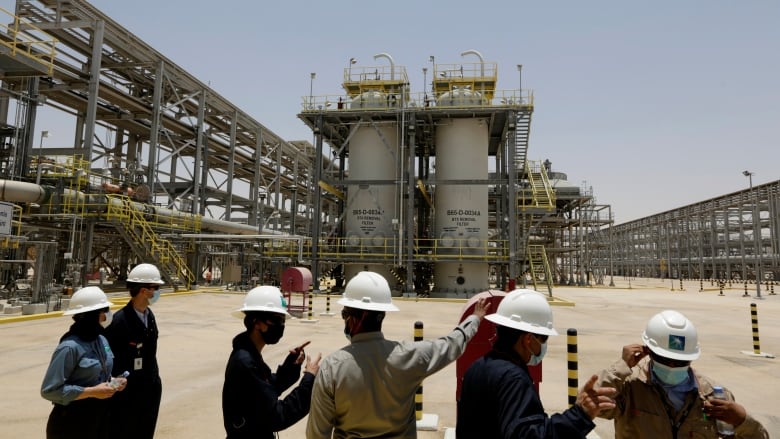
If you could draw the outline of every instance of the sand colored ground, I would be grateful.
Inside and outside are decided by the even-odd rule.
[[[693,366],[731,389],[752,415],[760,419],[773,435],[780,435],[780,417],[776,402],[780,387],[780,360],[749,356],[741,352],[753,350],[750,311],[750,303],[757,303],[762,352],[780,355],[780,297],[762,289],[764,300],[743,296],[743,287],[728,290],[720,297],[717,287],[705,283],[705,291],[701,292],[699,282],[686,282],[682,292],[676,280],[672,292],[668,281],[633,279],[629,290],[627,280],[615,278],[617,287],[564,287],[555,289],[555,296],[575,305],[554,307],[555,326],[562,335],[568,327],[578,329],[580,381],[619,358],[623,344],[638,342],[646,321],[654,314],[664,309],[676,309],[686,314],[698,327],[703,356]],[[190,294],[165,295],[154,307],[160,329],[159,359],[163,383],[163,396],[157,437],[171,439],[224,437],[220,405],[221,386],[232,337],[242,329],[242,323],[229,314],[242,303],[243,293],[224,293],[215,287]],[[42,438],[51,405],[39,396],[41,380],[56,342],[69,325],[70,318],[57,316],[35,319],[1,316],[0,321],[0,437]],[[292,345],[311,339],[308,352],[330,353],[346,343],[338,313],[341,307],[333,303],[334,316],[319,316],[325,309],[325,298],[315,299],[314,323],[304,323],[299,320],[288,321],[285,337],[279,345],[266,348],[264,355],[271,365],[278,364]],[[401,312],[388,315],[383,330],[389,339],[413,339],[413,322],[420,320],[425,323],[425,339],[448,333],[459,319],[463,303],[430,301],[396,300]],[[455,368],[453,364],[424,382],[424,412],[439,415],[439,431],[419,433],[419,438],[442,438],[446,428],[455,426]],[[551,337],[545,361],[541,397],[549,414],[565,409],[567,404],[566,336]],[[598,420],[594,436],[604,439],[614,437],[611,422]],[[304,436],[304,420],[279,435],[283,438],[300,438]]]

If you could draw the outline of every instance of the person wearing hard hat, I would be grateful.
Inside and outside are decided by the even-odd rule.
[[[313,357],[306,357],[304,350],[308,340],[292,350],[274,374],[262,358],[262,349],[267,345],[277,344],[283,336],[286,318],[290,317],[286,310],[281,291],[274,286],[260,286],[248,291],[242,307],[233,313],[235,317],[243,319],[246,330],[233,338],[233,348],[226,367],[222,396],[223,423],[228,439],[270,439],[275,437],[275,433],[287,428],[306,416],[310,406],[312,386],[319,369],[320,353]],[[279,399],[282,393],[297,381],[304,359],[306,363],[300,384],[283,399]]]
[[[716,439],[720,437],[716,425],[716,420],[721,420],[733,426],[735,439],[769,439],[768,433],[758,421],[747,414],[745,408],[735,402],[732,394],[726,389],[726,400],[713,399],[713,389],[717,383],[693,370],[690,365],[701,356],[696,327],[683,314],[672,310],[666,310],[653,316],[648,322],[642,336],[643,344],[630,344],[623,347],[621,359],[600,373],[599,385],[616,388],[616,408],[603,412],[600,416],[614,421],[616,439],[671,438],[687,438]]]
[[[481,320],[485,315],[489,304],[483,299],[476,304],[474,314],[466,319],[448,335],[439,339],[414,342],[399,342],[385,339],[381,330],[385,313],[399,310],[391,301],[391,291],[385,278],[374,272],[360,272],[347,283],[342,298],[337,302],[343,306],[344,332],[351,343],[324,359],[315,382],[306,434],[306,438],[366,438],[371,437],[416,438],[416,426],[414,396],[423,379],[455,361],[464,351],[467,343],[476,333]]]
[[[160,288],[164,283],[160,272],[156,266],[146,263],[135,265],[127,277],[126,284],[131,297],[128,303],[116,313],[111,324],[106,330],[106,336],[115,355],[113,372],[116,376],[129,371],[127,390],[111,400],[112,419],[111,430],[113,439],[150,439],[154,437],[161,399],[162,388],[157,359],[157,342],[159,333],[155,316],[150,306],[156,302],[160,295]]]
[[[93,286],[79,289],[71,296],[69,309],[62,314],[73,318],[74,323],[61,338],[53,354],[42,383],[41,392],[42,397],[52,402],[53,406],[46,427],[46,437],[50,439],[100,439],[109,437],[109,408],[107,399],[126,388],[126,379],[121,377],[112,378],[113,355],[109,343],[103,335],[104,327],[111,323],[112,318],[110,310],[111,303],[101,289]]]
[[[564,412],[550,416],[546,414],[527,367],[540,364],[547,351],[547,337],[559,335],[553,326],[552,310],[545,297],[536,291],[521,289],[516,289],[504,297],[496,312],[485,317],[496,325],[496,337],[492,350],[471,365],[464,376],[460,400],[458,401],[456,435],[457,439],[506,438],[583,438],[596,426],[592,421],[601,410],[612,408],[614,404],[609,397],[615,390],[610,388],[603,389],[594,387],[597,376],[593,375],[580,392],[575,404]]]

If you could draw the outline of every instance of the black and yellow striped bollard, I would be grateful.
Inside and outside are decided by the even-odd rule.
[[[416,420],[418,421],[422,420],[423,416],[423,387],[424,386],[420,385],[417,390],[415,396],[415,412]],[[417,320],[414,324],[414,340],[415,342],[423,340],[423,322]]]
[[[568,402],[570,407],[574,405],[576,402],[578,394],[578,360],[577,337],[577,330],[572,328],[567,330],[567,346],[568,390]]]
[[[769,358],[775,358],[775,356],[771,354],[761,352],[760,346],[759,333],[757,311],[757,307],[756,303],[751,303],[750,305],[753,345],[753,351],[742,351],[742,353],[747,355],[754,356]]]
[[[307,323],[317,323],[319,319],[313,319],[313,294],[312,292],[308,292],[308,304],[307,319],[301,321]]]
[[[330,307],[330,294],[326,292],[326,308],[325,312],[322,312],[318,315],[323,316],[332,316],[335,314],[331,312]]]

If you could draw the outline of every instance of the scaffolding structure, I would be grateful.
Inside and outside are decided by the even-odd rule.
[[[593,241],[601,243],[596,257],[600,265],[613,267],[615,275],[680,279],[707,279],[756,283],[780,280],[780,181],[774,181],[604,229],[599,231]]]

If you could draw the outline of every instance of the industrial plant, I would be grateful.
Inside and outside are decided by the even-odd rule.
[[[385,275],[397,295],[468,298],[488,289],[525,285],[551,295],[555,285],[609,284],[613,276],[703,277],[768,279],[778,272],[778,181],[615,227],[610,204],[598,204],[592,188],[567,181],[567,174],[530,146],[535,94],[529,89],[500,87],[497,65],[472,48],[421,65],[424,83],[411,84],[407,70],[388,53],[377,53],[371,63],[350,62],[332,95],[302,95],[299,120],[311,129],[312,140],[285,140],[86,1],[17,0],[16,11],[6,11],[0,27],[0,238],[0,298],[44,304],[46,311],[57,307],[60,299],[86,283],[113,281],[118,286],[135,263],[148,262],[159,266],[167,283],[177,289],[193,289],[208,283],[236,289],[281,282],[281,273],[289,267],[304,267],[311,271],[314,292],[336,292],[357,271],[370,270]],[[73,120],[75,135],[71,145],[52,145],[40,116],[41,109],[60,112]]]

